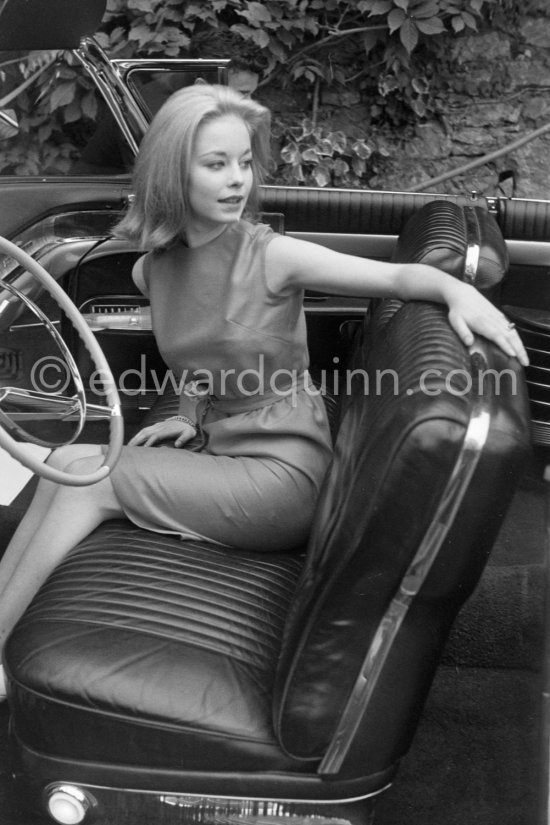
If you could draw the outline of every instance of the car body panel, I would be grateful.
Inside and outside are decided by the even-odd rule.
[[[118,212],[126,206],[131,189],[129,181],[94,178],[59,179],[2,178],[0,188],[0,235],[12,239],[16,239],[45,217],[67,211],[68,207],[86,211],[91,207],[107,212],[113,211]]]
[[[78,48],[81,38],[96,32],[103,17],[107,5],[106,0],[88,0],[76,3],[72,0],[4,0],[0,6],[0,50],[32,50],[73,49]]]

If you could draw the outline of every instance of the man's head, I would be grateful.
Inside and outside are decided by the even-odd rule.
[[[190,49],[190,56],[204,58],[221,58],[230,60],[228,67],[228,85],[240,93],[245,97],[250,98],[256,90],[262,75],[267,66],[267,60],[262,50],[254,44],[241,38],[228,29],[221,29],[215,32],[202,32],[193,38]]]
[[[228,71],[228,85],[236,91],[246,98],[251,98],[255,91],[258,85],[260,77],[258,73],[246,68],[238,68],[230,64]]]

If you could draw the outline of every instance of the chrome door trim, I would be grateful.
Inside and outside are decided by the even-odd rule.
[[[337,774],[341,768],[377,685],[385,663],[414,598],[420,591],[450,529],[467,490],[487,439],[490,423],[489,400],[481,394],[473,395],[469,420],[461,449],[441,498],[433,519],[413,559],[404,575],[397,593],[390,604],[375,633],[360,671],[331,741],[318,769],[319,775],[326,776]],[[473,351],[471,358],[471,370],[479,373],[487,370],[487,363],[480,351]]]

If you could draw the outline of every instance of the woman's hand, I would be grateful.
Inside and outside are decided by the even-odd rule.
[[[448,317],[451,325],[466,346],[471,346],[474,342],[474,333],[481,335],[494,342],[508,355],[517,357],[523,366],[528,365],[529,360],[522,342],[514,326],[501,311],[483,296],[472,286],[459,281],[452,280],[446,297],[449,309]]]
[[[177,416],[154,424],[144,428],[134,435],[132,439],[128,442],[129,446],[152,446],[161,441],[170,440],[174,440],[174,447],[182,447],[196,435],[198,429],[187,419]]]

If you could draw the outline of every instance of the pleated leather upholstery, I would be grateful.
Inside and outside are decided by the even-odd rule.
[[[283,626],[302,560],[292,554],[231,553],[208,544],[188,542],[148,533],[120,520],[102,526],[71,553],[44,587],[10,639],[8,650],[9,667],[15,682],[15,714],[18,732],[29,745],[43,751],[45,744],[56,754],[88,759],[111,759],[116,762],[216,770],[236,765],[241,770],[284,769],[289,761],[274,742],[271,720],[271,690]],[[39,702],[41,713],[28,712]]]
[[[498,296],[497,290],[507,271],[509,262],[506,246],[494,216],[481,207],[472,205],[462,206],[450,201],[433,200],[416,212],[407,223],[399,237],[393,257],[395,262],[416,262],[435,266],[460,279],[465,280],[465,262],[469,243],[476,244],[479,249],[479,259],[473,282],[480,291],[494,299]]]
[[[487,199],[477,198],[474,203],[470,197],[423,193],[412,193],[359,190],[328,190],[304,187],[266,186],[261,188],[262,208],[267,212],[283,214],[286,232],[310,232],[369,233],[387,235],[400,235],[408,220],[428,203],[432,201],[454,203],[460,206],[480,207],[484,212],[488,206]],[[492,217],[505,239],[533,241],[546,241],[550,235],[550,205],[544,202],[518,198],[499,198],[493,203],[497,213]]]
[[[511,199],[501,198],[499,202],[499,225],[505,238],[519,240],[547,242],[550,235],[550,205],[547,201],[516,198]]]
[[[473,203],[466,197],[428,194],[354,190],[345,189],[339,190],[302,187],[266,186],[261,188],[261,201],[262,211],[283,214],[285,230],[289,232],[313,232],[397,235],[403,230],[408,220],[427,204],[433,201],[454,203],[460,206]],[[486,205],[485,199],[477,201],[482,206]]]
[[[304,569],[288,620],[277,679],[275,703],[278,735],[285,749],[297,757],[317,763],[329,744],[376,629],[433,518],[442,493],[462,445],[473,398],[469,356],[449,326],[444,307],[416,302],[398,309],[392,301],[388,315],[383,305],[374,320],[371,335],[355,363],[356,377],[342,413],[333,465],[325,483]],[[368,712],[362,720],[345,771],[374,771],[401,758],[409,744],[446,637],[458,609],[478,581],[529,449],[526,394],[521,369],[495,348],[480,344],[487,354],[489,369],[517,371],[517,381],[503,382],[499,396],[491,400],[492,423],[489,438],[457,520],[423,589],[399,634]]]
[[[368,345],[359,352],[354,368],[367,375],[368,404],[362,405],[356,396],[340,401],[340,426],[335,459],[321,502],[331,502],[318,512],[305,567],[287,624],[276,690],[276,721],[281,742],[289,752],[304,759],[319,760],[328,746],[376,628],[433,517],[464,437],[473,396],[465,391],[470,371],[467,354],[450,329],[442,307],[408,306],[395,299],[377,302]],[[499,415],[465,504],[469,518],[456,529],[442,553],[447,572],[426,601],[418,598],[410,615],[425,628],[410,638],[405,626],[369,711],[362,723],[346,769],[372,771],[399,759],[406,751],[447,634],[456,612],[479,578],[515,484],[513,468],[517,471],[529,449],[526,390],[521,372],[491,407]],[[499,287],[508,270],[508,252],[494,216],[479,206],[438,199],[426,203],[407,220],[397,240],[393,261],[430,264],[463,281],[469,244],[478,244],[479,260],[472,282],[491,299],[498,300]],[[377,380],[385,371],[398,378],[394,392],[379,392]],[[488,349],[489,368],[509,369],[507,361],[498,350]],[[448,374],[461,377],[464,386],[447,386]],[[427,370],[430,376],[428,392],[418,391]],[[366,386],[355,388],[359,399]]]

